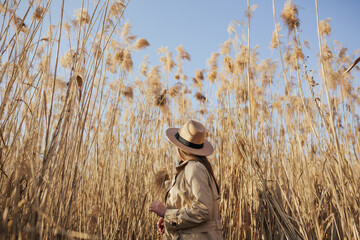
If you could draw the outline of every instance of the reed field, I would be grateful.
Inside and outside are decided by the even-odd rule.
[[[331,37],[330,19],[317,19],[318,42],[312,43],[318,55],[316,69],[308,69],[304,51],[309,44],[301,37],[299,8],[290,1],[285,2],[281,13],[269,8],[274,14],[273,36],[266,36],[279,58],[260,59],[257,47],[250,49],[250,31],[258,31],[250,27],[255,8],[249,4],[243,22],[234,21],[228,26],[229,39],[205,60],[209,67],[190,74],[184,71],[184,65],[191,64],[191,54],[181,45],[174,49],[164,47],[157,50],[159,62],[153,64],[147,55],[138,66],[133,60],[133,54],[151,45],[123,18],[130,0],[83,1],[83,9],[58,9],[58,17],[48,20],[52,1],[30,1],[19,11],[21,1],[9,0],[0,4],[0,52],[0,239],[161,239],[156,229],[157,216],[148,212],[151,201],[163,201],[165,196],[164,181],[174,174],[176,164],[175,149],[166,140],[164,132],[168,127],[179,126],[190,118],[202,121],[208,130],[208,137],[216,149],[210,160],[221,189],[220,209],[222,217],[224,239],[360,239],[360,167],[359,116],[360,112],[359,51],[351,52]],[[64,19],[64,11],[74,11],[73,19]],[[318,12],[316,0],[314,6]]]

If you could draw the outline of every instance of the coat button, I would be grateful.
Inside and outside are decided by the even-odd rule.
[[[176,227],[175,226],[177,225],[176,222],[172,222],[172,226]]]

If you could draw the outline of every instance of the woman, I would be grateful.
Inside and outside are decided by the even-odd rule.
[[[160,234],[164,234],[164,239],[195,239],[199,240],[206,239],[222,239],[221,227],[218,200],[220,197],[218,184],[216,182],[212,168],[206,156],[212,154],[214,150],[212,144],[205,139],[206,135],[205,127],[201,123],[191,120],[183,125],[180,129],[176,128],[171,128],[167,129],[166,134],[168,140],[178,148],[178,156],[180,160],[179,164],[176,168],[176,174],[167,188],[165,199],[166,206],[160,202],[152,202],[149,211],[153,212],[160,216],[157,226]]]

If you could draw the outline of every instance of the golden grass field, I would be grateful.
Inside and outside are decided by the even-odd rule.
[[[61,19],[52,26],[46,20],[51,1],[42,7],[35,2],[29,4],[23,16],[16,16],[17,1],[2,1],[0,35],[1,56],[0,79],[0,239],[160,239],[155,226],[157,218],[148,212],[150,202],[164,199],[163,181],[174,173],[174,148],[165,140],[164,131],[168,127],[181,125],[186,119],[197,119],[203,122],[209,131],[208,137],[217,150],[210,158],[221,189],[221,206],[224,239],[360,239],[360,165],[359,120],[360,88],[356,86],[359,78],[358,52],[350,53],[339,43],[331,39],[330,21],[318,19],[318,29],[319,63],[317,71],[307,70],[303,50],[308,45],[301,38],[297,7],[290,1],[285,3],[282,13],[274,13],[274,34],[268,37],[272,48],[279,53],[280,59],[259,59],[257,48],[250,49],[249,35],[238,36],[237,28],[243,28],[248,33],[253,8],[248,6],[246,24],[234,22],[228,28],[230,38],[208,58],[208,69],[196,71],[192,76],[186,76],[182,66],[190,60],[190,54],[180,45],[173,52],[166,48],[158,49],[161,65],[152,65],[146,57],[140,67],[134,65],[132,54],[150,45],[146,39],[135,37],[122,17],[129,1],[94,1],[94,11],[77,10],[73,20],[67,21],[62,17],[64,9],[59,9]],[[285,27],[281,31],[290,36],[281,38],[280,25]]]

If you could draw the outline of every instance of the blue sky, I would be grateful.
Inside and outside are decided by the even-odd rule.
[[[217,52],[221,44],[229,38],[227,30],[228,25],[234,20],[247,22],[244,12],[247,8],[247,0],[226,0],[222,1],[206,0],[184,0],[180,1],[166,0],[131,0],[125,13],[122,23],[129,20],[132,27],[132,33],[142,38],[146,38],[151,46],[133,54],[134,62],[134,72],[130,78],[134,77],[143,58],[146,54],[150,55],[151,65],[159,65],[158,56],[155,50],[166,45],[176,56],[176,47],[182,45],[191,56],[191,62],[187,62],[184,67],[185,73],[190,77],[194,76],[196,70],[207,69],[206,62],[212,52]],[[360,48],[360,33],[358,25],[360,21],[360,0],[318,0],[320,20],[331,18],[332,33],[331,40],[336,40],[348,48],[348,54]],[[255,45],[259,45],[260,59],[270,58],[278,61],[278,51],[269,49],[274,25],[272,0],[250,0],[250,5],[258,5],[251,20],[250,44],[252,49]],[[304,48],[304,53],[308,58],[308,69],[318,70],[316,57],[319,51],[316,26],[315,0],[292,0],[298,7],[299,11],[301,38],[309,42],[311,50]],[[73,19],[75,10],[81,7],[82,0],[71,1],[65,0],[64,20]],[[57,24],[61,7],[61,1],[53,1],[50,14],[52,24]],[[287,37],[284,26],[280,20],[280,15],[286,0],[275,0],[277,21],[281,23],[282,29],[280,33]],[[84,5],[93,5],[93,0],[87,0]],[[27,4],[24,0],[23,7],[20,11],[25,11]],[[62,45],[61,48],[67,50],[67,46]]]
[[[192,60],[185,65],[185,70],[190,76],[197,69],[206,68],[206,61],[212,52],[219,50],[219,45],[228,39],[227,27],[233,19],[247,21],[244,12],[247,7],[247,0],[238,0],[212,1],[198,0],[194,1],[186,0],[181,1],[161,0],[150,1],[146,0],[131,0],[124,18],[128,19],[133,27],[132,32],[137,36],[146,38],[152,46],[146,50],[140,52],[138,57],[148,54],[154,59],[158,57],[155,50],[162,46],[168,46],[170,51],[175,52],[175,47],[181,44],[190,53]],[[360,47],[360,33],[358,25],[360,21],[360,1],[356,0],[343,1],[339,0],[318,0],[319,14],[320,20],[330,17],[332,29],[331,39],[336,40],[343,44],[351,53]],[[261,59],[268,58],[277,59],[273,50],[269,49],[274,23],[272,5],[272,1],[250,0],[250,5],[258,5],[251,21],[251,31],[250,36],[251,48],[258,44]],[[302,40],[309,41],[311,49],[303,54],[310,56],[309,62],[317,69],[318,40],[317,39],[316,20],[315,1],[305,0],[293,0],[299,10],[300,25]],[[275,0],[277,20],[280,23],[280,17],[285,1]],[[159,64],[152,60],[153,65]],[[288,35],[282,30],[285,37]]]

